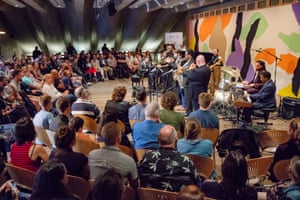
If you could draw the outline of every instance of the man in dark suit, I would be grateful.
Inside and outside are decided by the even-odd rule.
[[[211,73],[209,68],[206,64],[205,57],[201,54],[199,54],[196,58],[195,63],[196,61],[196,66],[191,66],[192,70],[189,70],[188,77],[190,91],[190,95],[192,102],[193,111],[197,110],[199,109],[198,98],[199,94],[203,92],[207,92],[208,88],[208,84],[210,79],[210,73]]]
[[[276,107],[276,100],[275,98],[276,86],[272,80],[271,79],[271,74],[267,71],[261,71],[259,75],[261,80],[264,84],[262,88],[260,89],[258,93],[254,94],[250,94],[246,93],[245,95],[246,97],[250,97],[252,102],[252,108],[248,108],[244,110],[245,114],[245,120],[247,123],[251,122],[251,114],[253,109],[270,108]]]

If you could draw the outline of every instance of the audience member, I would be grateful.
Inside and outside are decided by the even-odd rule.
[[[200,190],[198,186],[194,185],[187,185],[189,186],[185,186],[181,188],[179,193],[176,199],[177,200],[204,200],[204,196],[205,196]]]
[[[290,162],[290,176],[292,180],[292,184],[283,190],[279,196],[278,200],[296,200],[300,199],[300,157],[298,156],[296,156],[292,158]]]
[[[150,150],[146,152],[141,162],[139,167],[140,183],[142,187],[148,187],[160,189],[165,190],[178,192],[183,185],[197,184],[196,178],[197,174],[193,162],[185,155],[181,154],[176,150],[176,146],[177,134],[175,128],[169,125],[167,125],[160,129],[158,139],[160,147],[158,150]]]
[[[174,126],[174,127],[177,131],[179,133],[178,136],[179,137],[181,138],[184,132],[185,121],[184,116],[180,113],[174,111],[174,109],[177,104],[177,97],[175,93],[171,91],[167,91],[169,92],[164,93],[161,99],[161,104],[164,109],[160,111],[160,119],[163,123],[168,124]]]
[[[132,134],[134,146],[135,149],[158,149],[159,147],[157,138],[158,138],[159,131],[164,125],[165,124],[159,122],[159,116],[160,108],[158,103],[154,101],[152,102],[146,106],[145,111],[145,120],[141,122],[138,122],[133,125],[133,130]]]
[[[243,154],[239,151],[229,151],[221,167],[222,179],[219,184],[217,181],[207,180],[202,184],[201,189],[206,195],[207,197],[217,199],[231,199],[238,200],[236,199],[250,200],[254,200],[258,199],[258,194],[254,188],[247,185],[248,176],[248,172],[247,163]]]
[[[50,122],[49,126],[49,130],[56,132],[60,126],[64,125],[68,125],[71,112],[71,107],[69,99],[62,97],[60,97],[56,102],[56,108],[58,111],[58,115],[54,117],[52,121]]]
[[[76,138],[75,131],[67,126],[61,126],[58,130],[55,135],[55,142],[56,148],[52,151],[50,155],[50,159],[56,158],[64,164],[67,170],[67,173],[70,175],[81,177],[85,179],[89,179],[89,172],[88,159],[84,154],[76,152],[73,152],[72,148],[75,144],[76,142]]]
[[[51,97],[48,95],[44,95],[40,97],[39,101],[41,108],[41,110],[34,116],[33,121],[34,126],[41,127],[45,129],[49,129],[49,125],[51,122],[53,118],[53,114],[50,112],[52,108],[52,106]]]
[[[137,104],[129,108],[128,116],[129,120],[137,120],[141,121],[145,120],[145,112],[146,102],[147,96],[146,91],[144,87],[137,87],[135,91],[135,99],[137,100]]]
[[[30,118],[26,117],[20,119],[16,122],[15,131],[15,143],[11,145],[11,151],[10,155],[12,164],[35,172],[38,170],[42,163],[48,161],[48,154],[44,147],[41,145],[36,144],[33,142],[35,139],[36,135],[35,131],[34,126]]]
[[[212,111],[210,109],[212,99],[211,95],[205,92],[199,94],[198,100],[200,107],[199,109],[190,113],[189,118],[195,118],[200,122],[201,126],[201,127],[208,128],[219,128],[219,120],[216,114]]]
[[[99,117],[100,111],[98,107],[90,100],[89,99],[89,93],[87,89],[82,86],[79,87],[75,89],[75,94],[77,98],[77,100],[73,103],[71,107],[71,111],[72,115],[84,115],[89,117],[93,119],[97,119]]]
[[[123,193],[125,189],[122,175],[113,169],[109,169],[102,175],[100,175],[96,178],[95,183],[93,187],[93,193],[92,191],[93,200],[121,200],[123,196]]]
[[[203,157],[209,157],[212,155],[213,149],[213,145],[211,141],[206,139],[201,139],[201,126],[199,122],[196,118],[189,118],[186,123],[185,128],[184,134],[184,138],[178,140],[177,145],[177,149],[180,153],[197,155]]]
[[[103,114],[103,124],[104,124],[109,121],[115,121],[119,120],[124,123],[125,127],[125,132],[122,136],[122,140],[121,145],[125,145],[130,147],[131,145],[126,135],[132,132],[128,117],[128,111],[131,105],[126,101],[124,99],[126,95],[127,91],[126,87],[124,86],[116,86],[113,91],[112,95],[112,99],[106,102]]]
[[[192,105],[193,111],[197,110],[199,109],[198,98],[199,94],[203,92],[207,92],[208,88],[208,84],[210,79],[210,70],[208,66],[206,64],[205,57],[201,54],[196,57],[196,66],[190,70],[189,69],[188,77],[190,92],[190,96],[192,100]]]
[[[269,169],[269,179],[273,181],[273,182],[277,182],[278,181],[274,175],[273,169],[275,164],[279,161],[282,160],[287,159],[291,159],[294,155],[300,156],[300,118],[295,118],[290,122],[289,129],[290,139],[285,143],[278,146],[274,155],[273,161]]]
[[[35,182],[32,194],[30,199],[33,200],[49,199],[64,200],[79,200],[80,198],[72,194],[67,190],[66,186],[68,182],[67,171],[63,163],[59,161],[54,159],[44,164],[39,170],[35,178]]]
[[[94,134],[87,134],[83,132],[83,130],[84,120],[82,118],[78,117],[73,117],[69,122],[69,127],[75,131],[76,135],[76,140],[80,139],[81,140],[95,141],[96,140]]]
[[[44,83],[42,89],[42,91],[43,93],[48,95],[51,96],[51,101],[54,103],[59,97],[66,96],[70,93],[66,89],[64,93],[59,92],[55,87],[54,84],[54,80],[52,75],[50,74],[46,74],[44,77]]]
[[[102,135],[104,139],[105,146],[103,148],[91,151],[89,154],[89,164],[91,171],[91,175],[90,177],[95,179],[97,177],[104,174],[107,170],[112,168],[121,174],[124,179],[124,183],[127,184],[129,181],[130,186],[136,189],[138,185],[138,177],[136,165],[135,160],[121,151],[118,146],[121,141],[121,131],[118,125],[114,122],[106,123],[102,129]]]

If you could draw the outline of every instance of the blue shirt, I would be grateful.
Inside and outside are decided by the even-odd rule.
[[[212,155],[213,147],[212,143],[210,140],[204,139],[199,139],[191,140],[183,138],[181,139],[179,139],[177,143],[177,148],[178,152],[185,154],[190,154],[199,156],[204,157],[209,157]]]
[[[41,110],[37,113],[36,114],[33,119],[33,122],[34,126],[41,127],[45,129],[49,129],[49,125],[50,123],[53,119],[53,115],[52,113],[42,109],[43,110]]]
[[[198,120],[203,128],[219,128],[219,120],[216,114],[209,110],[203,110],[197,109],[199,110],[193,111],[193,112],[189,114],[189,118],[194,118],[198,119]]]
[[[158,139],[158,135],[160,130],[164,125],[163,123],[159,123],[151,120],[143,120],[145,121],[135,123],[133,127],[132,135],[133,137],[134,145],[135,149],[157,149],[159,148]]]
[[[129,108],[128,116],[129,120],[138,120],[142,121],[145,120],[145,109],[146,105],[141,104],[137,104]]]

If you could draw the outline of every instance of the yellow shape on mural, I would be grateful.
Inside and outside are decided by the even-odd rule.
[[[199,27],[198,32],[200,41],[202,42],[206,40],[207,39],[209,35],[211,35],[213,31],[218,18],[219,17],[221,18],[222,24],[222,30],[229,24],[232,16],[232,14],[225,14],[227,15],[216,16],[212,16],[204,18],[203,21]]]
[[[295,69],[297,65],[298,57],[295,56],[289,53],[287,54],[281,54],[280,56],[281,60],[278,62],[278,66],[279,66],[289,74],[293,74]]]
[[[255,60],[263,60],[267,62],[269,64],[271,64],[275,62],[275,57],[272,55],[276,55],[276,51],[275,48],[265,48],[267,49],[262,49],[261,52],[260,52],[256,55]]]
[[[282,97],[286,97],[299,98],[299,95],[297,96],[294,95],[292,91],[292,86],[290,83],[289,85],[279,90],[278,95]],[[300,94],[300,92],[297,93]]]

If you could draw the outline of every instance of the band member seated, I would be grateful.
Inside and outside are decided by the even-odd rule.
[[[275,97],[276,87],[275,83],[272,81],[270,72],[266,71],[262,71],[259,75],[262,82],[264,84],[262,88],[260,89],[258,93],[254,94],[249,94],[247,93],[243,96],[249,97],[251,98],[252,104],[252,108],[244,108],[245,120],[248,123],[252,122],[251,121],[251,117],[252,109],[271,108],[276,107],[276,101]]]
[[[249,94],[254,94],[258,92],[263,86],[264,84],[260,78],[259,73],[265,70],[265,62],[261,60],[257,60],[255,63],[255,74],[252,81],[249,82],[249,83],[246,81],[243,82],[244,87],[243,87],[247,92]]]
[[[214,95],[215,89],[217,89],[219,85],[221,77],[221,68],[223,65],[223,60],[221,56],[219,56],[219,49],[215,48],[212,50],[213,55],[211,59],[208,63],[208,66],[210,66],[211,72],[209,85],[210,89],[210,94]]]

